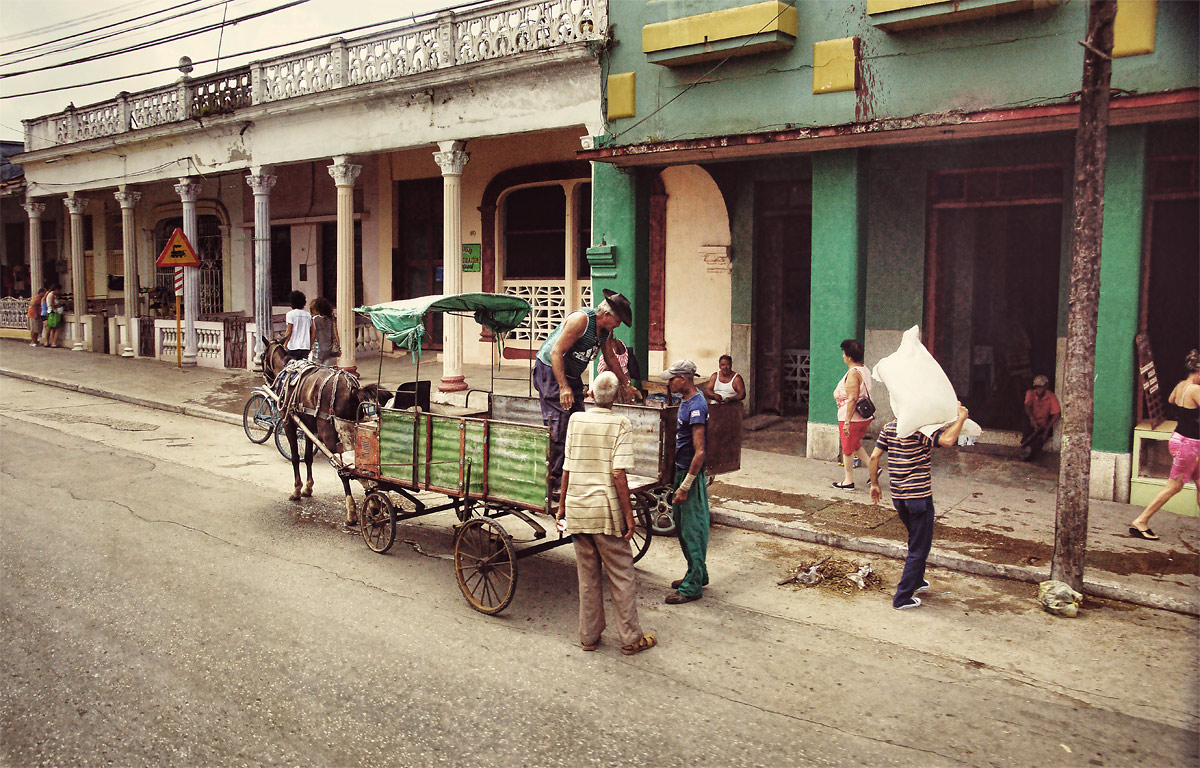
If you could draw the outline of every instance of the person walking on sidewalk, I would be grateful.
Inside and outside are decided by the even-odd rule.
[[[42,331],[43,322],[42,315],[42,304],[47,288],[41,287],[35,292],[30,301],[27,312],[30,334],[30,346],[36,347],[41,345],[40,338]]]
[[[632,655],[656,646],[656,636],[642,632],[636,604],[636,577],[630,543],[635,527],[626,472],[633,469],[632,426],[628,418],[613,413],[612,406],[619,390],[619,381],[613,372],[602,372],[591,385],[596,408],[573,415],[569,420],[565,441],[565,454],[557,519],[565,522],[565,531],[571,535],[576,557],[579,592],[579,630],[582,650],[593,651],[598,646],[605,624],[602,584],[602,572],[607,574],[624,655]]]
[[[311,304],[313,348],[312,355],[313,361],[322,366],[335,367],[341,352],[339,339],[333,315],[333,308],[329,300],[323,297],[316,297]]]
[[[872,415],[864,416],[859,409],[859,403],[865,401],[870,405],[870,374],[864,363],[864,348],[861,342],[854,339],[846,339],[841,344],[844,362],[848,369],[833,392],[838,409],[838,425],[840,444],[844,465],[844,478],[842,482],[834,482],[833,487],[842,490],[854,490],[853,470],[856,458],[865,465],[869,459],[862,445],[862,440],[873,419],[873,404],[870,410]]]
[[[537,353],[533,370],[533,386],[537,390],[544,424],[550,429],[549,472],[552,485],[557,487],[561,481],[566,431],[570,415],[583,411],[584,390],[582,376],[598,350],[605,357],[609,369],[617,375],[620,382],[619,396],[637,397],[611,348],[612,331],[622,323],[628,326],[632,324],[632,311],[628,300],[619,293],[604,288],[604,301],[595,309],[587,307],[571,312],[548,337]]]
[[[45,347],[50,348],[61,348],[61,337],[63,329],[63,314],[58,293],[58,283],[51,283],[49,289],[44,296],[43,303],[45,310],[45,325],[47,330]]]
[[[1148,540],[1156,540],[1160,537],[1149,528],[1149,519],[1190,481],[1197,486],[1197,500],[1200,504],[1200,351],[1192,349],[1185,358],[1187,376],[1175,386],[1168,399],[1169,414],[1174,417],[1177,425],[1169,441],[1168,446],[1173,461],[1167,484],[1151,501],[1139,516],[1132,521],[1129,530],[1131,536]]]
[[[668,382],[669,393],[681,395],[682,400],[678,409],[672,505],[675,525],[688,568],[684,577],[672,583],[673,592],[666,597],[665,603],[678,604],[698,600],[709,580],[706,564],[710,520],[705,473],[707,425],[709,412],[706,396],[695,387],[696,366],[691,360],[680,360],[658,376]]]
[[[889,480],[893,504],[908,533],[908,551],[902,575],[893,598],[893,607],[899,610],[919,607],[922,601],[914,594],[930,589],[925,577],[926,561],[932,545],[934,516],[931,479],[932,450],[935,444],[945,447],[954,446],[968,416],[968,410],[959,403],[956,421],[928,437],[919,431],[901,439],[897,432],[897,422],[894,418],[881,431],[869,460],[868,478],[872,503],[877,503],[883,495],[879,482],[880,458],[887,451]]]

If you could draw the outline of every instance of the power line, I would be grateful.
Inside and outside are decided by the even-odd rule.
[[[16,54],[34,50],[83,36],[92,34],[144,19],[202,1],[203,0],[187,0],[174,6],[130,19],[126,19],[87,30],[74,33],[2,53],[0,57],[9,57]],[[87,44],[101,38],[96,38],[92,40],[82,41],[69,46],[36,54],[10,62],[6,62],[5,66],[34,58],[59,52],[67,48]],[[185,15],[185,13],[166,19],[162,19],[147,23],[140,26],[103,36],[110,37],[117,34],[122,34]],[[201,8],[186,13],[193,13]]]
[[[1,36],[0,41],[18,40],[56,31],[80,25],[87,22],[113,16],[129,8],[138,7],[153,4],[157,0],[136,0],[136,1],[104,10],[33,29]]]
[[[79,58],[70,61],[12,73],[0,74],[0,79],[6,79],[95,61],[183,39],[205,33],[213,30],[264,16],[309,2],[309,0],[292,0],[292,2],[236,18],[226,23],[217,23],[133,45],[121,49]]]
[[[397,18],[349,28],[331,33],[327,33],[232,54],[222,57],[228,59],[233,59],[311,42],[340,36],[364,30],[405,21],[414,21],[418,18],[437,12],[428,12],[420,15],[412,14]],[[7,95],[0,95],[0,100],[13,99],[46,94],[141,77],[177,70],[177,66],[169,66],[126,75],[122,75],[81,83]],[[216,58],[193,61],[194,65],[212,63]]]

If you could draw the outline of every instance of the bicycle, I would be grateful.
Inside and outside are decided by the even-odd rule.
[[[277,396],[270,387],[260,386],[254,388],[243,410],[243,426],[248,439],[255,444],[263,444],[274,435],[276,448],[286,460],[291,461],[290,447],[284,430],[280,428],[281,422]],[[297,449],[302,455],[306,452],[307,438],[303,432],[298,431]]]

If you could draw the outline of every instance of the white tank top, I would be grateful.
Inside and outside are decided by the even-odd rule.
[[[736,372],[729,382],[722,382],[718,373],[714,383],[713,390],[714,394],[720,395],[726,399],[736,396],[737,392],[733,385],[734,381],[741,375]]]

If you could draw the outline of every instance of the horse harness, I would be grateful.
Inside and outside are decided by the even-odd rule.
[[[338,395],[349,395],[361,388],[358,379],[345,371],[318,365],[308,360],[297,360],[289,363],[277,376],[272,386],[279,397],[280,410],[285,420],[296,413],[332,422]]]

